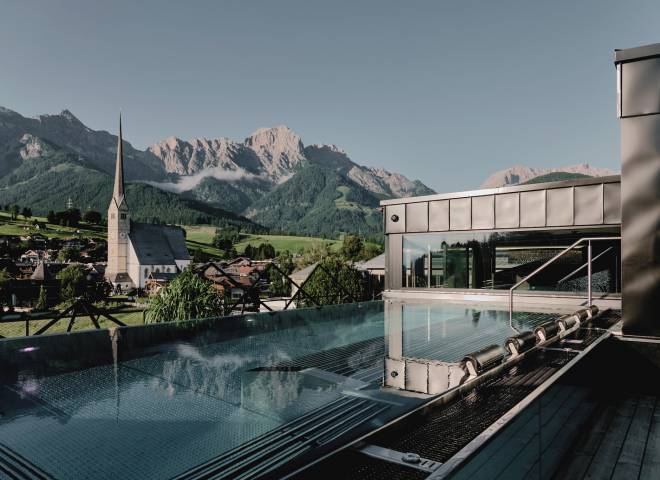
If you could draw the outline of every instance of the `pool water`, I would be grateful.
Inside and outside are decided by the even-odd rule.
[[[307,439],[314,433],[314,443],[291,444],[272,457],[284,461],[321,452],[335,443],[377,427],[424,402],[424,398],[397,395],[380,387],[384,357],[397,341],[404,355],[458,362],[464,354],[492,343],[501,344],[511,333],[507,312],[453,305],[368,303],[139,327],[124,327],[111,331],[95,331],[0,341],[0,472],[10,464],[24,466],[56,478],[137,479],[172,478],[213,459],[220,470],[231,467],[234,452],[270,432],[296,425]],[[515,326],[527,330],[554,315],[516,313]],[[328,412],[339,411],[334,405],[346,405],[353,413],[341,421]],[[257,457],[251,470],[244,470],[245,478],[264,472]]]

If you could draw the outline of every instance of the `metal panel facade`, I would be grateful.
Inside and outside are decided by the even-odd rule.
[[[603,185],[597,185],[579,186],[574,188],[574,225],[594,225],[603,223]]]
[[[658,243],[660,227],[660,186],[658,182],[660,174],[660,115],[642,116],[621,119],[622,173],[622,279],[623,331],[628,334],[660,336],[660,318],[656,315],[660,308],[660,253]]]
[[[608,224],[617,224],[621,223],[621,183],[608,183],[603,185],[604,191],[604,222]]]
[[[386,282],[387,288],[400,288],[402,284],[402,270],[400,267],[402,264],[402,251],[403,243],[401,234],[391,234],[387,236],[387,249]]]
[[[437,201],[433,201],[429,202],[429,231],[444,231],[449,230],[449,200],[441,200]]]
[[[495,208],[496,228],[516,228],[519,226],[520,218],[520,214],[519,210],[520,204],[519,193],[511,193],[505,194],[497,195],[495,201]]]
[[[553,182],[539,185],[538,189],[531,186],[509,187],[500,190],[517,189],[521,191],[506,192],[484,195],[479,191],[456,194],[456,198],[445,198],[451,195],[436,195],[443,198],[435,199],[431,196],[403,199],[400,204],[393,200],[380,202],[385,208],[385,233],[421,233],[428,232],[530,228],[612,225],[621,223],[620,204],[621,188],[619,178],[613,176],[599,179]]]
[[[546,190],[537,190],[539,191],[521,192],[520,195],[520,226],[528,228],[531,227],[543,227],[546,223]]]
[[[618,101],[621,131],[621,148],[622,268],[623,333],[645,336],[660,336],[660,317],[656,314],[660,308],[660,248],[658,241],[660,228],[660,128],[660,44],[616,51],[615,61],[617,65]],[[606,222],[614,208],[606,204]]]
[[[385,209],[385,233],[403,233],[406,229],[406,219],[405,215],[406,207],[404,203],[399,205],[388,205]]]
[[[660,83],[656,80],[660,78],[660,58],[651,58],[643,60],[622,64],[621,98],[621,112],[623,117],[640,115],[657,114],[660,112]],[[653,82],[648,80],[653,78]]]
[[[471,229],[471,198],[466,198],[450,199],[450,230],[467,230]]]
[[[556,182],[544,184],[508,187],[483,195],[484,190],[455,194],[437,195],[381,202],[385,209],[386,247],[387,254],[385,284],[386,289],[402,289],[403,281],[402,261],[403,255],[403,234],[414,233],[485,230],[550,229],[571,227],[575,225],[591,227],[620,224],[620,183],[616,176],[599,179],[585,179]],[[392,215],[397,215],[398,221],[392,220]]]
[[[422,202],[418,203],[412,203],[406,204],[406,232],[426,232],[428,229],[428,202]]]
[[[564,226],[573,225],[573,187],[548,189],[546,195],[546,213],[547,217],[546,224],[549,226]]]
[[[472,229],[492,229],[495,225],[495,215],[494,196],[488,196],[472,197]]]

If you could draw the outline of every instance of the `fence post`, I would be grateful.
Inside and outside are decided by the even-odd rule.
[[[588,307],[592,306],[592,243],[589,239],[587,248],[588,262]]]

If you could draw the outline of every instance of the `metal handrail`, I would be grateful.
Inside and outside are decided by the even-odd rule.
[[[543,270],[548,266],[583,242],[588,242],[588,248],[587,253],[588,281],[587,306],[591,306],[592,302],[592,252],[591,243],[594,241],[602,241],[621,240],[620,236],[616,237],[585,237],[581,238],[560,252],[530,273],[521,280],[513,285],[509,290],[509,320],[510,326],[513,330],[518,331],[513,325],[512,319],[513,311],[513,291],[522,284]]]

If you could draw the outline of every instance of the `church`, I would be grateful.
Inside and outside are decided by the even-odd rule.
[[[183,228],[172,226],[167,226],[135,222],[131,220],[129,206],[125,197],[121,117],[120,116],[113,196],[108,210],[107,223],[108,260],[105,274],[106,278],[115,288],[124,291],[134,288],[144,288],[150,273],[176,273],[181,271],[192,262],[187,249]]]

